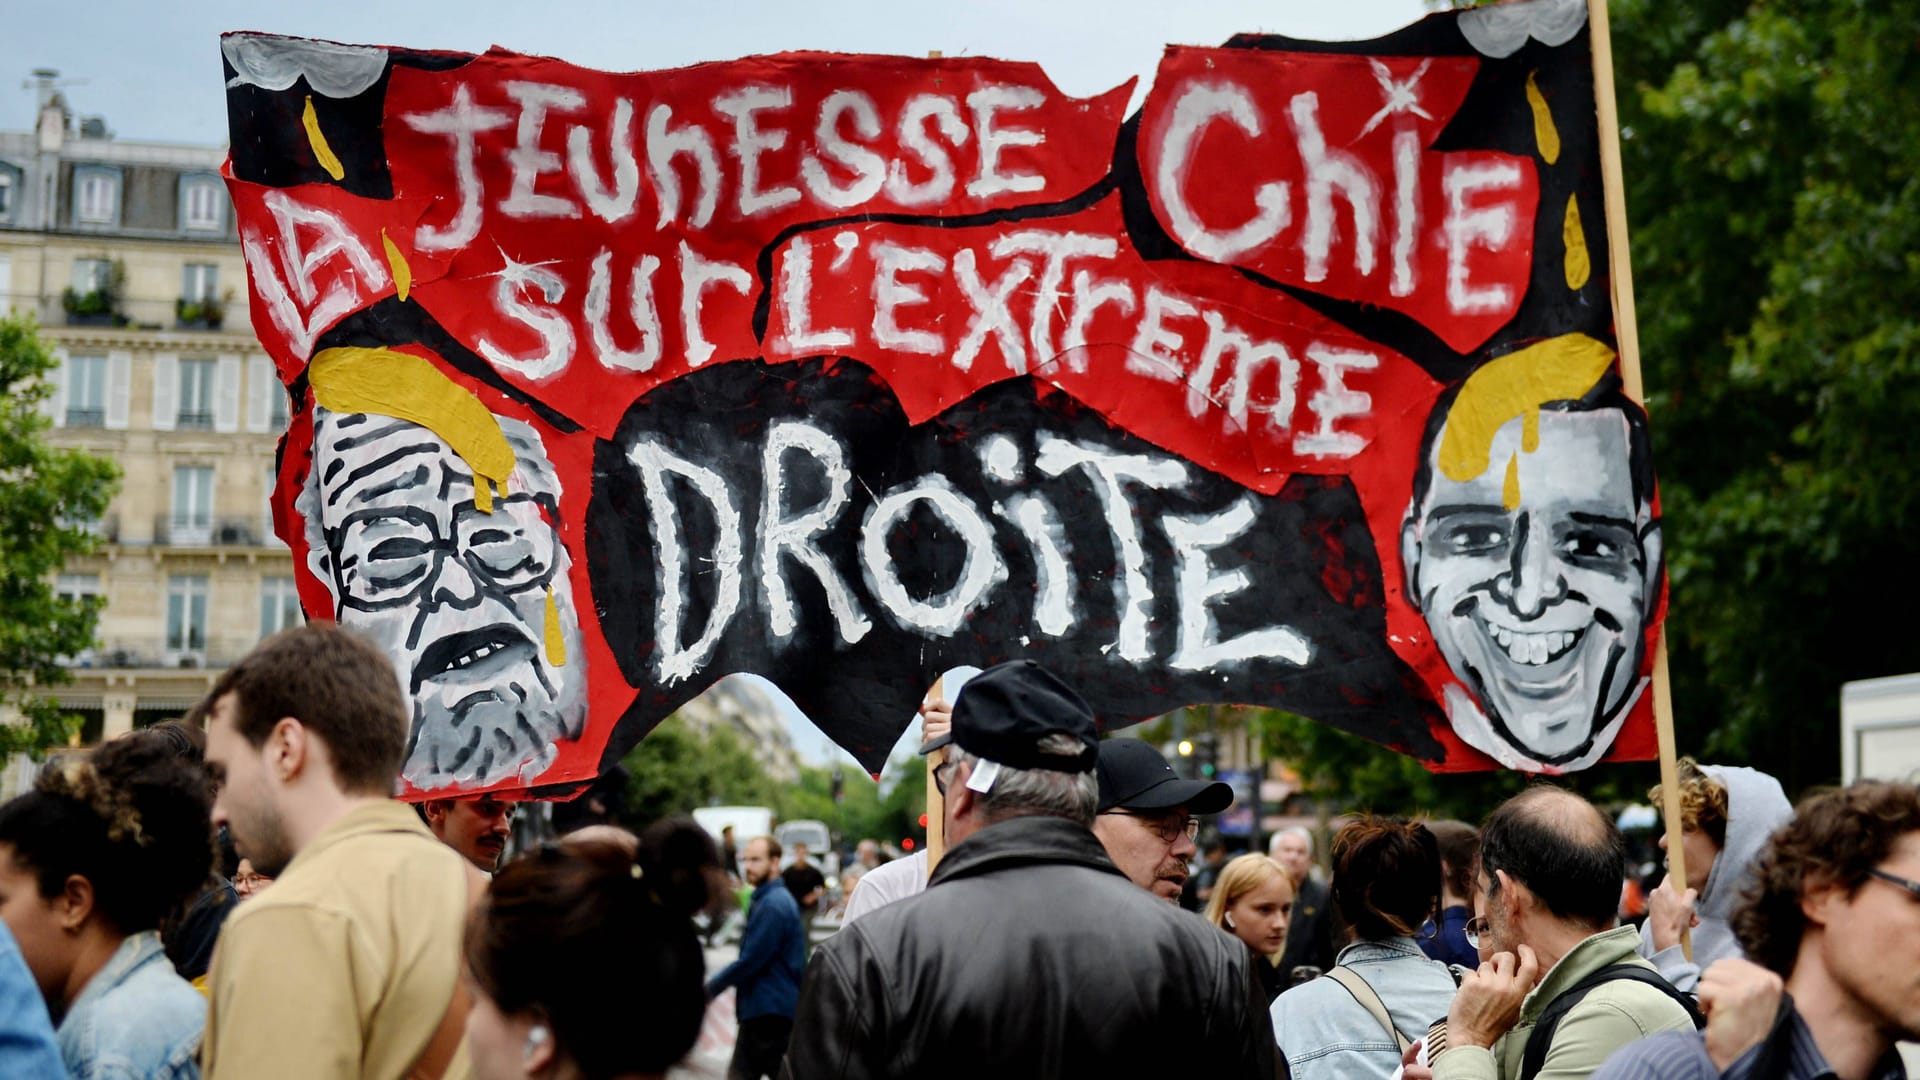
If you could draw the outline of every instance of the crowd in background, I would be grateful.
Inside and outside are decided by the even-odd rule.
[[[515,803],[490,797],[395,802],[391,782],[407,749],[408,713],[387,658],[350,633],[319,623],[278,634],[225,672],[192,715],[51,760],[31,792],[0,807],[0,1074],[9,1077],[661,1077],[692,1048],[720,995],[733,994],[732,1077],[1150,1075],[1463,1078],[1901,1077],[1895,1040],[1920,1034],[1920,797],[1914,785],[1863,782],[1790,804],[1776,780],[1749,769],[1682,762],[1678,780],[1687,874],[1640,888],[1616,823],[1580,796],[1543,782],[1491,809],[1482,825],[1365,814],[1339,825],[1319,862],[1310,830],[1281,831],[1264,854],[1195,841],[1234,796],[1226,784],[1180,777],[1150,744],[1098,735],[1092,714],[1072,689],[1030,661],[997,666],[923,713],[948,848],[937,866],[860,841],[833,883],[804,847],[668,819],[636,832],[596,823],[514,853]],[[709,972],[702,942],[727,915],[743,923],[733,959]]]

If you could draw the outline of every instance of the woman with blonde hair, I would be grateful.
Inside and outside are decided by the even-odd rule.
[[[1254,968],[1266,992],[1266,999],[1270,1004],[1283,990],[1277,961],[1284,947],[1294,898],[1291,881],[1284,867],[1268,856],[1256,853],[1242,855],[1225,864],[1216,883],[1203,916],[1245,943],[1255,956]]]

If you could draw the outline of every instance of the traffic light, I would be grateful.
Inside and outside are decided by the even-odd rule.
[[[924,830],[928,825],[929,818],[927,813],[922,813],[919,817],[918,822],[919,826]]]
[[[915,841],[910,837],[904,837],[901,843],[901,847],[903,851],[912,852],[916,846]]]
[[[1177,745],[1177,752],[1182,757],[1191,757],[1194,752],[1194,743],[1190,740],[1183,739]]]

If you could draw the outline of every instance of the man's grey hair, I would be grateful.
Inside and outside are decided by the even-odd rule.
[[[1303,826],[1292,826],[1277,831],[1270,840],[1269,849],[1269,855],[1277,852],[1278,841],[1283,837],[1291,835],[1298,836],[1303,840],[1309,856],[1313,855],[1315,844],[1311,830]]]
[[[1043,769],[1018,769],[1002,765],[989,791],[983,794],[976,793],[984,820],[989,823],[1024,816],[1062,816],[1091,828],[1098,802],[1097,776],[1092,770],[1076,773]],[[1035,748],[1042,754],[1073,757],[1084,752],[1084,743],[1071,735],[1051,734],[1042,737]],[[948,747],[949,758],[955,765],[966,764],[977,769],[982,759],[953,744]]]

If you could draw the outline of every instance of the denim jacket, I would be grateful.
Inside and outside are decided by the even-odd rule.
[[[177,973],[167,958],[157,931],[129,935],[74,1001],[56,1031],[57,1043],[72,1080],[198,1080],[200,1073],[196,1058],[206,1020],[207,1000]]]
[[[1276,1039],[1288,1062],[1293,1080],[1341,1080],[1370,1077],[1389,1078],[1400,1063],[1401,1051],[1386,1031],[1344,986],[1325,976],[1282,992],[1270,1008]],[[1446,1016],[1456,986],[1446,966],[1425,956],[1412,938],[1402,937],[1352,943],[1340,952],[1335,962],[1363,978],[1381,998],[1397,1028],[1410,1040],[1423,1037],[1432,1021]]]
[[[12,1080],[65,1080],[66,1071],[61,1061],[45,1001],[6,924],[0,921],[0,1075]]]

